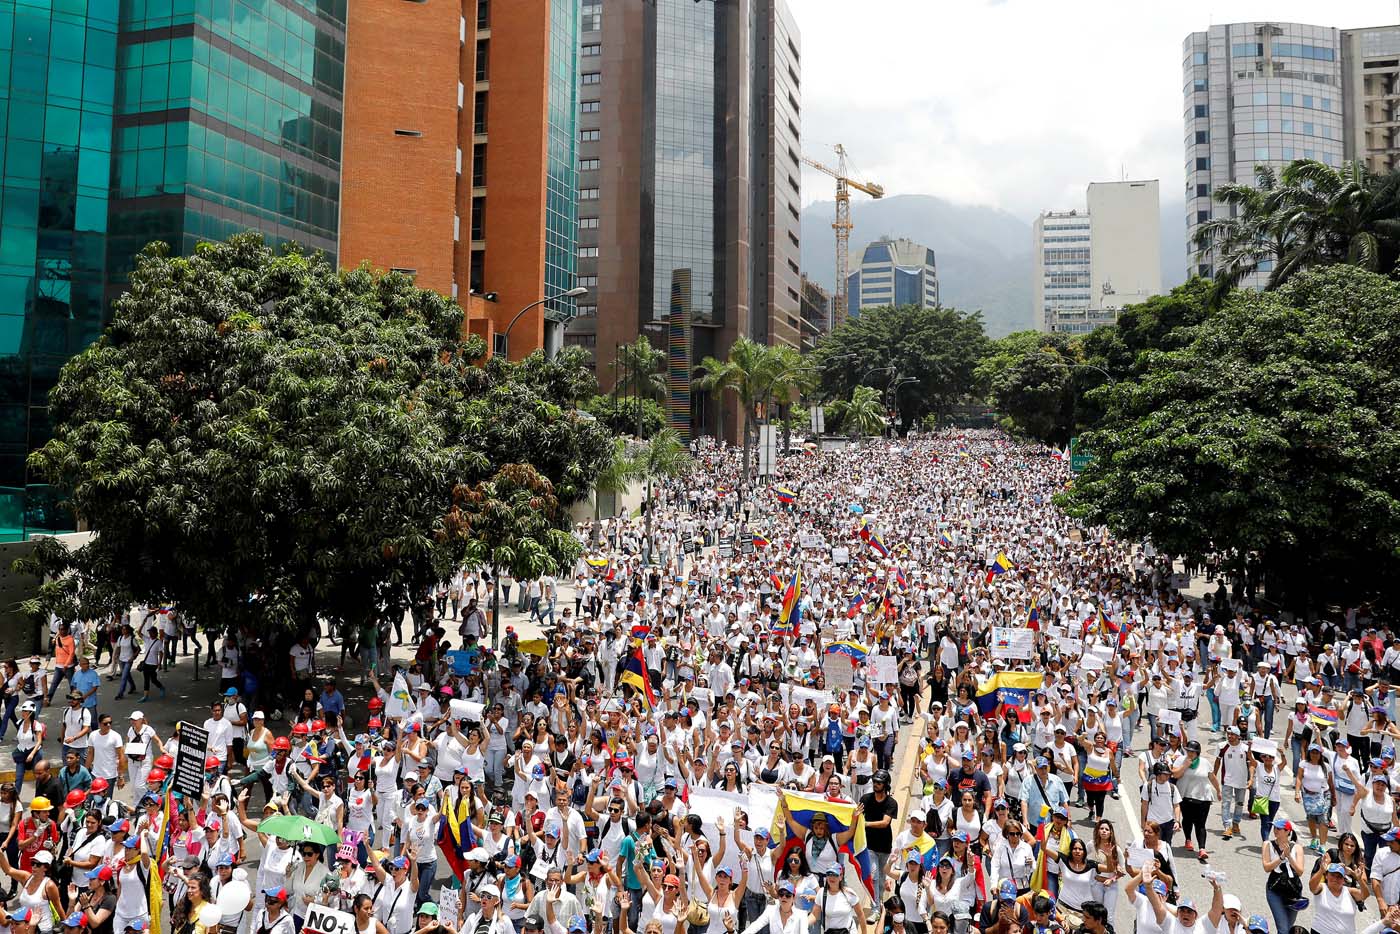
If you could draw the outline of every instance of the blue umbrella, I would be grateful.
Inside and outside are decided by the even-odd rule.
[[[851,502],[848,508],[851,513],[862,514],[864,510],[863,506],[859,503]]]

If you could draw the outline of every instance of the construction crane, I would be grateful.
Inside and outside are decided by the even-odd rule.
[[[836,196],[836,218],[832,226],[835,231],[836,245],[836,279],[832,311],[832,327],[838,326],[846,320],[848,307],[847,281],[849,270],[849,233],[853,226],[850,219],[850,187],[862,191],[876,200],[884,196],[884,187],[872,182],[862,182],[848,176],[847,152],[841,144],[834,146],[837,157],[837,165],[835,169],[804,155],[804,163],[835,178],[837,183]]]

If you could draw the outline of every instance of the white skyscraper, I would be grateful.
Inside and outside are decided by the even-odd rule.
[[[1047,212],[1038,217],[1033,227],[1035,267],[1033,285],[1036,314],[1043,332],[1086,333],[1099,326],[1114,322],[1122,308],[1161,293],[1159,184],[1155,179],[1089,184],[1086,199],[1088,211]]]
[[[848,296],[849,314],[856,316],[862,308],[890,305],[918,305],[935,309],[940,303],[934,250],[904,238],[894,239],[884,237],[867,245],[858,265],[854,265],[848,277]]]
[[[1212,200],[1218,187],[1233,182],[1253,184],[1256,165],[1281,167],[1297,159],[1314,159],[1338,167],[1344,159],[1340,30],[1332,28],[1290,23],[1241,23],[1215,26],[1188,36],[1183,45],[1187,236],[1190,272],[1210,276],[1216,259],[1209,253],[1198,258],[1194,240],[1197,227],[1226,208]],[[1270,269],[1261,267],[1260,273],[1243,283],[1258,286],[1265,280]]]

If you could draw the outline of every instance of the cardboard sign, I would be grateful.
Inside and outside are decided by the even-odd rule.
[[[1128,846],[1126,850],[1126,861],[1129,868],[1138,869],[1148,864],[1157,858],[1155,853],[1151,850],[1147,848],[1138,846]]]
[[[445,885],[440,888],[436,902],[439,908],[439,923],[457,928],[461,920],[461,890],[451,886]]]
[[[840,697],[854,685],[854,677],[855,667],[847,656],[839,655],[827,655],[824,659],[823,669],[826,688]]]
[[[484,716],[485,704],[472,702],[452,698],[449,702],[449,707],[452,718],[458,720],[467,720],[480,723]]]
[[[1035,653],[1035,630],[1018,627],[992,627],[991,649],[993,658],[1025,660],[1031,659]]]
[[[744,540],[741,544],[740,550],[742,554],[747,555],[755,554],[757,549],[755,542],[749,537]]]
[[[898,660],[892,655],[874,655],[868,657],[867,676],[872,684],[895,684],[898,679]]]
[[[204,765],[208,752],[208,732],[202,728],[185,721],[180,722],[180,740],[175,765],[174,779],[171,786],[172,790],[197,801],[202,798],[204,787]]]
[[[1234,673],[1239,671],[1241,663],[1239,659],[1231,658],[1221,660],[1220,665],[1221,669],[1227,672]]]
[[[358,934],[354,915],[314,903],[307,906],[305,921],[302,928],[303,934]]]
[[[799,535],[799,544],[802,549],[820,549],[825,547],[825,543],[821,536],[815,533],[809,532],[801,532]]]
[[[850,561],[850,557],[849,548],[844,546],[833,547],[831,554],[833,564],[840,566],[848,565]]]
[[[1063,637],[1057,637],[1056,642],[1062,656],[1077,656],[1083,653],[1083,641],[1079,639]]]
[[[720,557],[725,558],[729,558],[733,557],[734,551],[734,544],[732,538],[720,538],[718,545],[718,552]]]
[[[1179,727],[1181,722],[1181,711],[1172,709],[1164,709],[1156,716],[1160,725],[1172,727]]]

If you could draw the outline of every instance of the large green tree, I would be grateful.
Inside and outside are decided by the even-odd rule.
[[[1120,381],[1101,391],[1105,404],[1104,422],[1085,439],[1096,457],[1064,500],[1071,511],[1124,537],[1150,540],[1162,551],[1195,557],[1216,550],[1240,562],[1250,556],[1261,562],[1275,591],[1299,606],[1327,597],[1351,602],[1395,594],[1400,576],[1400,351],[1400,285],[1353,266],[1334,266],[1298,275],[1272,294],[1238,290],[1221,311],[1198,325],[1180,350],[1147,352],[1139,379]]]
[[[886,423],[884,407],[879,391],[870,386],[856,386],[849,400],[838,400],[830,404],[828,408],[835,421],[839,423],[840,428],[853,437],[878,434],[884,430]]]
[[[856,384],[891,390],[891,402],[903,426],[910,427],[931,412],[940,415],[975,389],[974,372],[987,344],[980,313],[965,313],[952,309],[906,305],[864,309],[828,334],[812,353],[813,364],[820,369],[822,390],[829,397],[849,398]]]
[[[575,555],[566,508],[586,491],[611,448],[605,428],[571,409],[571,396],[587,388],[576,361],[474,364],[485,351],[480,341],[461,342],[461,308],[400,275],[377,276],[365,269],[338,272],[321,257],[271,251],[257,236],[242,235],[174,259],[157,245],[144,252],[101,340],[68,363],[50,397],[54,437],[30,458],[35,471],[68,493],[68,503],[97,535],[73,554],[45,545],[28,567],[50,577],[30,606],[72,618],[136,601],[175,603],[202,625],[305,626],[322,617],[354,624],[378,613],[399,613],[423,590],[464,562],[504,565],[519,577],[566,565]]]
[[[1076,372],[1084,367],[1081,341],[1064,334],[1047,334],[1035,331],[1021,331],[989,343],[987,355],[979,362],[975,376],[989,403],[999,415],[1002,426],[1044,442],[1061,445],[1067,441],[1073,429],[1076,404]]]

